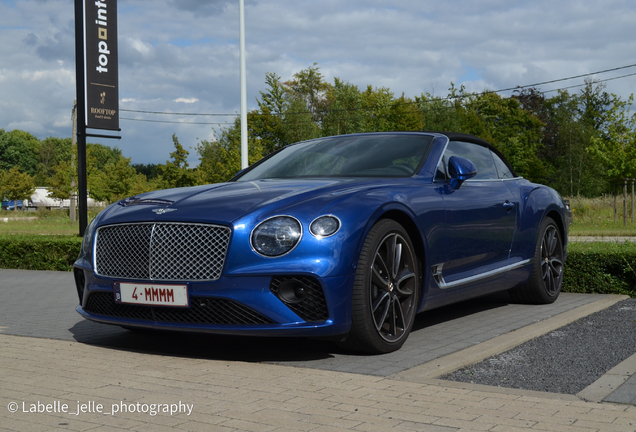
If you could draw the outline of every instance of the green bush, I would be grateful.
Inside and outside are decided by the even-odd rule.
[[[593,243],[570,243],[568,247],[568,256],[565,269],[563,292],[617,294],[626,294],[636,298],[636,243],[610,243],[597,242]]]
[[[39,235],[1,235],[0,240],[0,268],[36,270],[72,271],[72,265],[79,255],[82,240],[79,236],[69,235],[53,235],[49,236]]]
[[[569,244],[563,287],[563,292],[626,294],[636,298],[636,243],[627,243],[621,244],[597,242],[593,243],[573,243]],[[39,270],[71,271],[73,262],[78,258],[82,240],[79,236],[69,235],[0,235],[0,268]]]

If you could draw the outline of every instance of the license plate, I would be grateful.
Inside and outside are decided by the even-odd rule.
[[[189,302],[187,290],[187,285],[171,285],[149,284],[123,283],[114,283],[114,289],[115,301],[118,303],[147,305],[164,306],[189,307]]]

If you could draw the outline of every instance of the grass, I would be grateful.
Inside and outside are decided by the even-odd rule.
[[[624,243],[602,242],[573,242],[568,245],[568,254],[572,253],[593,253],[606,254],[627,253],[636,254],[636,242],[628,241]]]
[[[30,235],[79,235],[79,222],[70,222],[68,210],[39,210],[34,212],[24,211],[0,211],[0,235],[17,235],[21,234]],[[99,212],[92,210],[89,214],[89,221]]]
[[[573,214],[573,223],[570,229],[570,235],[591,236],[636,236],[636,224],[631,224],[631,197],[628,196],[627,207],[627,225],[623,225],[623,205],[622,196],[617,198],[617,208],[616,223],[614,220],[614,200],[613,196],[604,195],[600,197],[594,198],[573,197],[569,198],[570,204]]]

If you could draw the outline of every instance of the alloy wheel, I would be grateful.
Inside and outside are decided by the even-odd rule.
[[[543,281],[547,293],[552,296],[559,292],[562,282],[564,265],[563,262],[563,247],[556,228],[554,225],[549,225],[544,234],[541,247],[541,272]]]
[[[373,257],[370,287],[371,293],[369,297],[371,304],[371,312],[376,331],[386,342],[395,342],[404,336],[415,310],[416,289],[417,279],[415,271],[415,257],[406,240],[397,233],[390,233],[382,239]]]

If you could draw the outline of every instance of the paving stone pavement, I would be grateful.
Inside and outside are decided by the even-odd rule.
[[[409,373],[436,361],[458,356],[494,341],[553,320],[595,303],[604,296],[565,294],[552,306],[510,305],[501,296],[425,313],[418,317],[413,334],[400,352],[379,356],[346,355],[326,342],[302,339],[241,338],[169,333],[136,333],[83,320],[73,309],[77,301],[71,273],[0,270],[0,430],[179,430],[332,431],[343,430],[372,431],[376,430],[462,432],[485,430],[498,432],[528,430],[565,431],[636,431],[636,406],[586,402],[577,397],[449,382],[422,377],[409,381]],[[96,403],[112,414],[113,407],[152,410],[152,404],[180,404],[195,405],[190,414],[128,412],[109,415],[94,411]],[[40,406],[67,404],[70,413],[77,413],[78,403],[86,406],[78,415],[56,412],[36,413]]]
[[[384,377],[258,363],[179,357],[83,344],[73,341],[0,335],[0,431],[148,431],[297,431],[320,432],[344,431],[515,432],[522,431],[615,432],[636,430],[636,406],[603,404],[582,401],[574,396],[504,389],[434,380],[423,383],[411,383]]]
[[[0,269],[0,285],[2,300],[0,304],[0,330],[6,334],[52,338],[131,349],[153,351],[174,355],[188,355],[212,359],[228,359],[267,362],[310,368],[384,376],[388,376],[472,346],[564,312],[595,301],[598,297],[581,294],[564,294],[552,305],[532,306],[507,303],[506,295],[481,299],[420,314],[406,343],[398,352],[377,356],[353,355],[339,351],[334,344],[314,340],[281,338],[244,338],[174,333],[135,333],[113,326],[99,324],[85,320],[74,309],[77,303],[72,274],[63,272],[14,270]]]
[[[604,401],[617,403],[626,404],[636,405],[636,375],[633,375],[625,381],[621,386],[609,395],[603,399]],[[636,366],[636,364],[633,364],[632,367]]]

